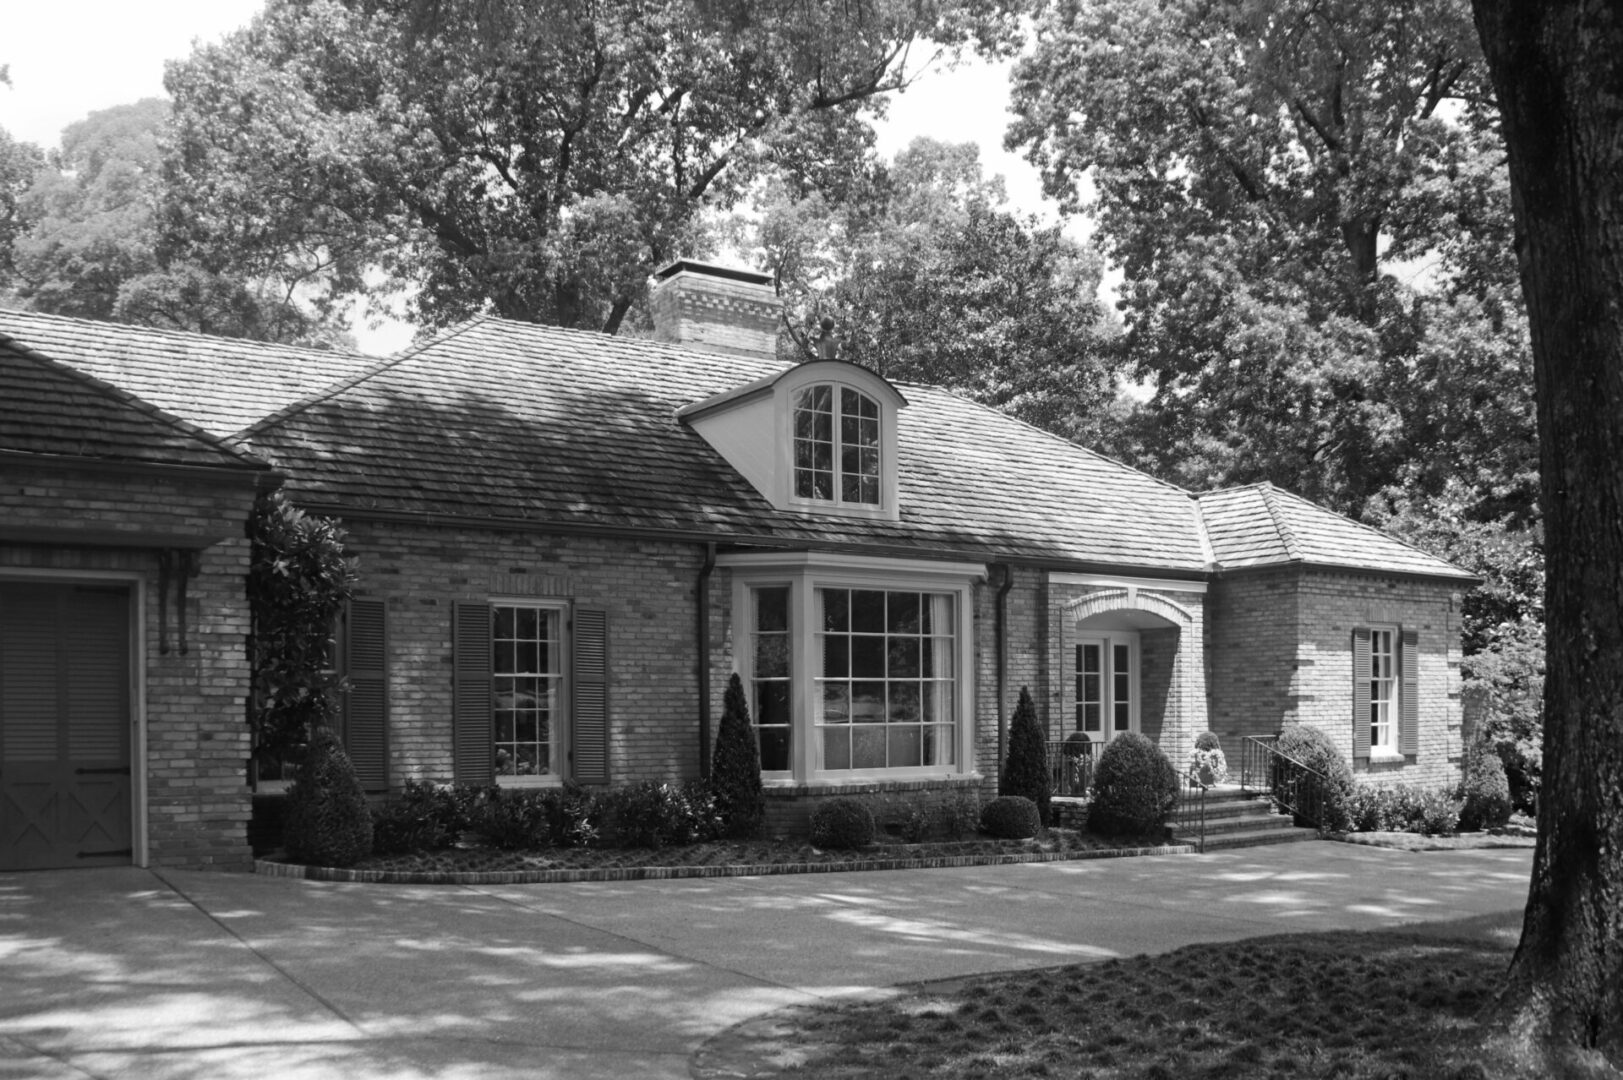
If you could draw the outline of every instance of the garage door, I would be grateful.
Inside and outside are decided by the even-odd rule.
[[[132,855],[131,809],[130,594],[126,587],[0,582],[0,871],[130,863]]]

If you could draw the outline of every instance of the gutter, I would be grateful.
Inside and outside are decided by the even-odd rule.
[[[710,728],[711,698],[708,668],[710,647],[709,636],[710,607],[708,590],[710,579],[716,564],[717,546],[713,540],[705,544],[705,558],[697,576],[697,672],[699,692],[699,744],[700,778],[708,780],[710,776],[711,733]]]
[[[1008,656],[1007,629],[1007,596],[1013,586],[1012,566],[1007,563],[999,564],[1002,571],[1002,581],[996,594],[995,607],[996,680],[998,726],[997,731],[997,766],[1000,778],[1006,755],[1007,723],[1007,662]]]

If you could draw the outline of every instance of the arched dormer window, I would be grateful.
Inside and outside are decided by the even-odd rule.
[[[806,362],[683,407],[677,415],[697,432],[778,509],[808,514],[899,520],[900,493],[897,478],[898,412],[908,404],[897,388],[876,373],[846,361],[822,360]]]
[[[821,382],[797,390],[794,397],[793,431],[794,497],[861,506],[881,505],[881,410],[878,401],[849,386]]]

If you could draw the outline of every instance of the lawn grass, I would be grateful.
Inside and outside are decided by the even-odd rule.
[[[1410,851],[1468,850],[1490,848],[1532,848],[1536,846],[1536,836],[1507,833],[1461,833],[1450,836],[1424,836],[1416,833],[1387,831],[1373,832],[1336,834],[1335,839],[1348,843]]]
[[[790,1008],[721,1036],[697,1057],[697,1076],[872,1077],[879,1078],[1062,1077],[1068,1080],[1293,1080],[1297,1078],[1467,1080],[1500,1075],[1478,1063],[1485,1032],[1478,1020],[1508,963],[1514,933],[1445,937],[1433,931],[1331,932],[1187,947],[1167,954],[914,986],[882,1001]]]

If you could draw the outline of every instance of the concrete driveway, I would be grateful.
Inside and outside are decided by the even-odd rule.
[[[790,1003],[864,993],[902,982],[1087,961],[1282,932],[1377,927],[1516,911],[1525,903],[1530,850],[1412,853],[1315,842],[1224,853],[986,868],[654,882],[472,887],[316,883],[240,875],[111,869],[0,875],[0,1078],[342,1078],[687,1077],[690,1057],[705,1039],[741,1021]]]

